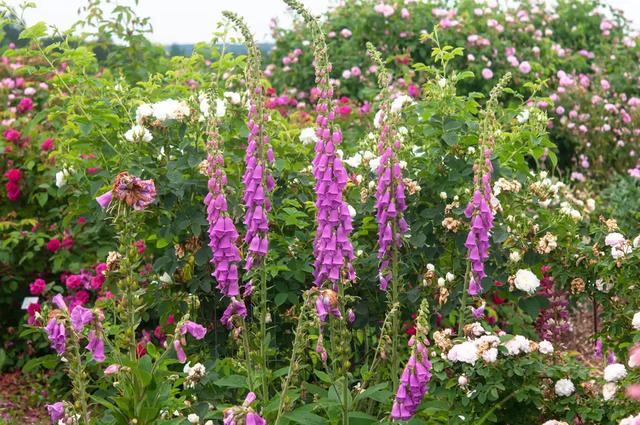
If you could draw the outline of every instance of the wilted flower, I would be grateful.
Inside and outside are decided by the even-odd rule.
[[[154,182],[152,179],[147,180],[143,180],[138,177],[129,175],[127,172],[122,172],[117,175],[112,188],[113,194],[116,198],[137,210],[143,210],[149,205],[154,202],[156,194]]]

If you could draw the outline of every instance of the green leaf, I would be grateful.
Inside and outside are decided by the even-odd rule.
[[[304,425],[324,425],[328,423],[327,420],[315,414],[307,411],[309,407],[305,406],[296,410],[285,415],[284,417],[296,423]]]
[[[32,39],[41,38],[46,36],[47,27],[45,22],[41,21],[26,29],[21,32],[19,36],[20,39]]]
[[[214,381],[214,384],[220,387],[237,388],[244,388],[249,389],[247,382],[246,377],[239,375],[230,375]]]

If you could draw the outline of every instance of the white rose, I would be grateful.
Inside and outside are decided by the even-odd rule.
[[[539,349],[540,353],[545,354],[551,354],[554,352],[554,348],[551,342],[544,340],[539,343]]]
[[[521,269],[517,271],[515,278],[515,287],[529,294],[533,294],[540,285],[540,281],[534,273],[529,270]]]
[[[348,165],[353,168],[356,168],[360,166],[362,162],[362,156],[360,153],[356,153],[354,156],[345,160],[344,163]]]
[[[397,97],[392,101],[391,108],[390,107],[391,112],[396,114],[400,112],[403,106],[406,102],[411,102],[411,97],[410,97],[406,95],[402,95]]]
[[[625,237],[620,233],[614,232],[608,234],[605,239],[605,244],[608,246],[613,247],[625,242]]]
[[[224,100],[220,99],[216,99],[215,101],[216,107],[215,115],[217,118],[221,118],[225,116],[226,112],[226,104]]]
[[[607,366],[604,371],[604,377],[605,381],[610,382],[616,382],[622,379],[627,375],[627,371],[624,365],[619,363],[614,363]]]
[[[125,132],[124,137],[127,141],[132,142],[138,142],[140,141],[145,142],[149,142],[154,138],[148,129],[140,125],[133,125],[132,128]]]
[[[141,105],[136,109],[136,119],[138,123],[141,123],[143,119],[149,116],[153,116],[153,108],[151,104],[146,103]]]
[[[556,382],[555,387],[555,393],[559,396],[565,396],[563,397],[570,396],[575,390],[575,389],[574,385],[571,380],[567,379],[561,379]]]
[[[491,348],[487,350],[482,354],[482,356],[483,360],[488,363],[493,363],[497,360],[498,350],[497,348]]]
[[[381,162],[381,158],[379,157],[373,159],[369,161],[369,166],[372,172],[376,172]]]
[[[509,260],[512,262],[518,262],[521,260],[521,256],[519,252],[520,251],[511,251],[509,255]]]
[[[607,401],[611,400],[614,397],[617,390],[617,386],[614,382],[610,382],[603,385],[602,390],[603,400]]]
[[[462,343],[457,344],[452,347],[447,355],[448,360],[452,362],[462,362],[474,365],[478,358],[477,349],[474,343],[470,341],[466,341]]]
[[[632,322],[632,327],[637,330],[640,330],[640,312],[636,312],[633,317]]]
[[[229,99],[232,104],[237,105],[241,103],[241,96],[239,93],[235,92],[224,92],[224,97]]]
[[[468,383],[468,378],[464,375],[462,375],[458,377],[458,385],[462,387],[466,386]]]
[[[299,140],[305,145],[310,144],[315,144],[318,139],[315,129],[311,127],[309,127],[302,130],[299,136]]]
[[[447,272],[446,275],[446,280],[450,282],[454,282],[453,281],[455,278],[454,274],[450,272]]]
[[[187,415],[187,420],[192,424],[198,424],[200,419],[198,415],[194,413]]]

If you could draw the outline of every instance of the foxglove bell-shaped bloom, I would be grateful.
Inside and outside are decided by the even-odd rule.
[[[244,318],[247,316],[247,310],[243,300],[239,299],[232,298],[232,300],[223,313],[220,322],[229,329],[232,329],[234,326],[232,318],[237,315],[238,316]]]
[[[64,355],[66,348],[66,330],[63,323],[59,323],[55,318],[51,318],[45,328],[45,330],[52,347],[59,355]]]
[[[105,360],[104,347],[104,340],[100,337],[96,331],[92,329],[89,333],[88,338],[88,343],[86,347],[85,347],[88,351],[92,353],[93,359],[97,362],[102,362]]]
[[[263,418],[251,408],[251,404],[255,401],[256,397],[255,393],[249,392],[246,397],[245,400],[241,406],[234,406],[224,410],[223,419],[223,425],[235,425],[243,422],[246,425],[267,425],[267,421]]]
[[[415,413],[428,389],[428,383],[431,377],[431,364],[429,360],[427,347],[421,341],[415,341],[415,346],[413,352],[406,365],[400,378],[400,382],[392,408],[391,414],[391,418],[395,420],[409,420]]]
[[[81,306],[76,306],[71,313],[70,317],[71,323],[73,327],[76,332],[82,332],[85,326],[93,321],[94,317],[93,312],[89,309],[85,308]]]
[[[491,162],[491,150],[485,149],[484,153],[483,174],[475,176],[477,187],[474,192],[471,200],[464,211],[466,217],[470,219],[470,229],[465,242],[465,246],[467,249],[467,257],[470,262],[471,270],[468,293],[473,296],[479,295],[482,291],[481,281],[486,275],[484,267],[484,263],[487,259],[489,255],[489,244],[490,246],[489,234],[493,227],[493,213],[491,207],[492,190],[491,187],[491,176],[493,169]]]
[[[246,209],[244,221],[246,228],[244,241],[247,245],[247,255],[245,267],[248,271],[252,269],[257,258],[265,258],[268,251],[268,233],[269,229],[268,214],[271,209],[270,194],[274,190],[275,183],[268,166],[274,162],[274,154],[264,127],[269,118],[268,114],[262,106],[263,88],[257,84],[251,91],[247,121],[249,132],[245,157],[245,171],[243,177],[244,192],[243,201]]]
[[[205,327],[201,325],[191,321],[186,321],[181,329],[181,334],[184,335],[188,333],[194,337],[195,339],[199,340],[203,339],[207,332]]]
[[[316,132],[317,140],[315,148],[316,155],[312,162],[315,181],[316,205],[317,209],[316,218],[317,228],[313,246],[315,259],[314,266],[315,285],[321,286],[326,281],[332,282],[335,287],[340,279],[344,277],[348,280],[355,280],[355,271],[352,264],[354,257],[353,248],[349,238],[352,228],[352,223],[348,205],[344,200],[343,193],[348,181],[348,175],[340,158],[337,154],[337,147],[342,141],[342,131],[336,126],[331,126],[335,118],[335,113],[330,107],[333,91],[328,78],[331,66],[327,63],[326,69],[316,70],[320,77],[318,88],[319,100],[315,109],[317,113],[316,124]]]
[[[324,323],[329,315],[331,315],[338,319],[343,318],[339,309],[337,296],[336,292],[330,289],[325,289],[320,291],[316,299],[315,304],[317,313],[321,323]]]
[[[402,235],[408,231],[408,226],[403,216],[406,209],[405,192],[401,169],[397,154],[400,147],[400,140],[397,133],[389,123],[387,112],[382,108],[379,117],[381,124],[380,139],[378,145],[378,152],[380,156],[380,162],[376,169],[377,178],[376,201],[375,205],[378,228],[378,249],[380,289],[386,291],[392,276],[391,264],[394,250],[400,247]]]
[[[104,209],[109,205],[112,200],[113,196],[113,192],[114,191],[110,190],[95,198],[97,202],[103,210]]]
[[[51,420],[52,424],[57,424],[60,420],[64,418],[65,414],[65,407],[63,402],[57,402],[55,403],[46,405],[46,408]]]
[[[173,343],[175,351],[176,351],[176,356],[179,362],[183,363],[186,362],[186,355],[182,346],[180,339],[175,339]]]
[[[239,236],[234,223],[229,215],[227,202],[224,191],[227,179],[223,169],[224,165],[224,159],[220,149],[220,142],[216,133],[207,144],[209,152],[206,162],[206,173],[209,178],[208,185],[208,193],[204,200],[207,210],[207,218],[209,225],[209,246],[213,255],[210,261],[214,268],[213,276],[218,283],[217,288],[222,294],[228,297],[234,297],[240,294],[238,282],[238,264],[241,258],[237,244],[237,240]]]

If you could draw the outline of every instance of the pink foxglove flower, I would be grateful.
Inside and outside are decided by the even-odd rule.
[[[52,347],[59,355],[64,355],[66,348],[66,330],[63,323],[59,323],[55,318],[51,318],[45,328],[45,330]]]
[[[51,420],[52,424],[57,424],[60,420],[64,418],[65,414],[65,406],[63,402],[57,402],[55,403],[46,405],[46,408]]]
[[[223,169],[224,165],[224,159],[220,148],[221,140],[215,131],[207,144],[208,153],[205,172],[209,178],[208,185],[209,192],[204,200],[207,210],[207,218],[209,225],[209,246],[212,252],[211,264],[215,267],[212,275],[218,282],[217,289],[224,295],[228,297],[238,296],[240,292],[238,284],[238,263],[241,259],[239,250],[236,244],[239,236],[234,223],[228,212],[227,200],[224,192],[227,179]]]
[[[186,321],[183,325],[181,329],[181,334],[184,335],[188,333],[196,339],[199,340],[203,339],[207,332],[205,327],[201,325],[191,321]]]
[[[337,152],[338,146],[342,141],[343,136],[339,127],[332,124],[336,117],[332,101],[333,90],[329,77],[331,66],[325,53],[322,57],[316,59],[316,70],[319,98],[315,108],[317,114],[316,121],[316,132],[317,140],[315,148],[316,155],[312,163],[315,180],[316,205],[317,209],[316,217],[317,227],[313,248],[315,258],[314,267],[315,284],[320,286],[327,281],[333,282],[334,288],[340,279],[355,280],[355,271],[352,264],[354,258],[353,249],[349,236],[352,230],[352,224],[348,206],[343,197],[343,193],[348,181],[348,175]]]
[[[92,353],[93,359],[97,362],[102,362],[105,360],[104,347],[104,341],[94,329],[89,332],[88,339],[88,343],[86,349]]]
[[[481,174],[474,177],[476,188],[471,199],[464,212],[466,217],[471,220],[471,227],[465,242],[465,246],[468,252],[467,257],[471,265],[471,270],[468,294],[474,296],[479,295],[482,291],[481,281],[486,275],[484,268],[484,263],[488,257],[489,253],[489,233],[493,227],[493,213],[491,209],[491,200],[492,196],[491,183],[491,174],[493,170],[491,162],[491,151],[485,148],[484,155],[484,160]]]
[[[77,332],[82,332],[85,326],[90,323],[94,320],[94,316],[93,312],[89,309],[85,308],[81,306],[76,306],[71,313],[70,318],[73,329]]]

